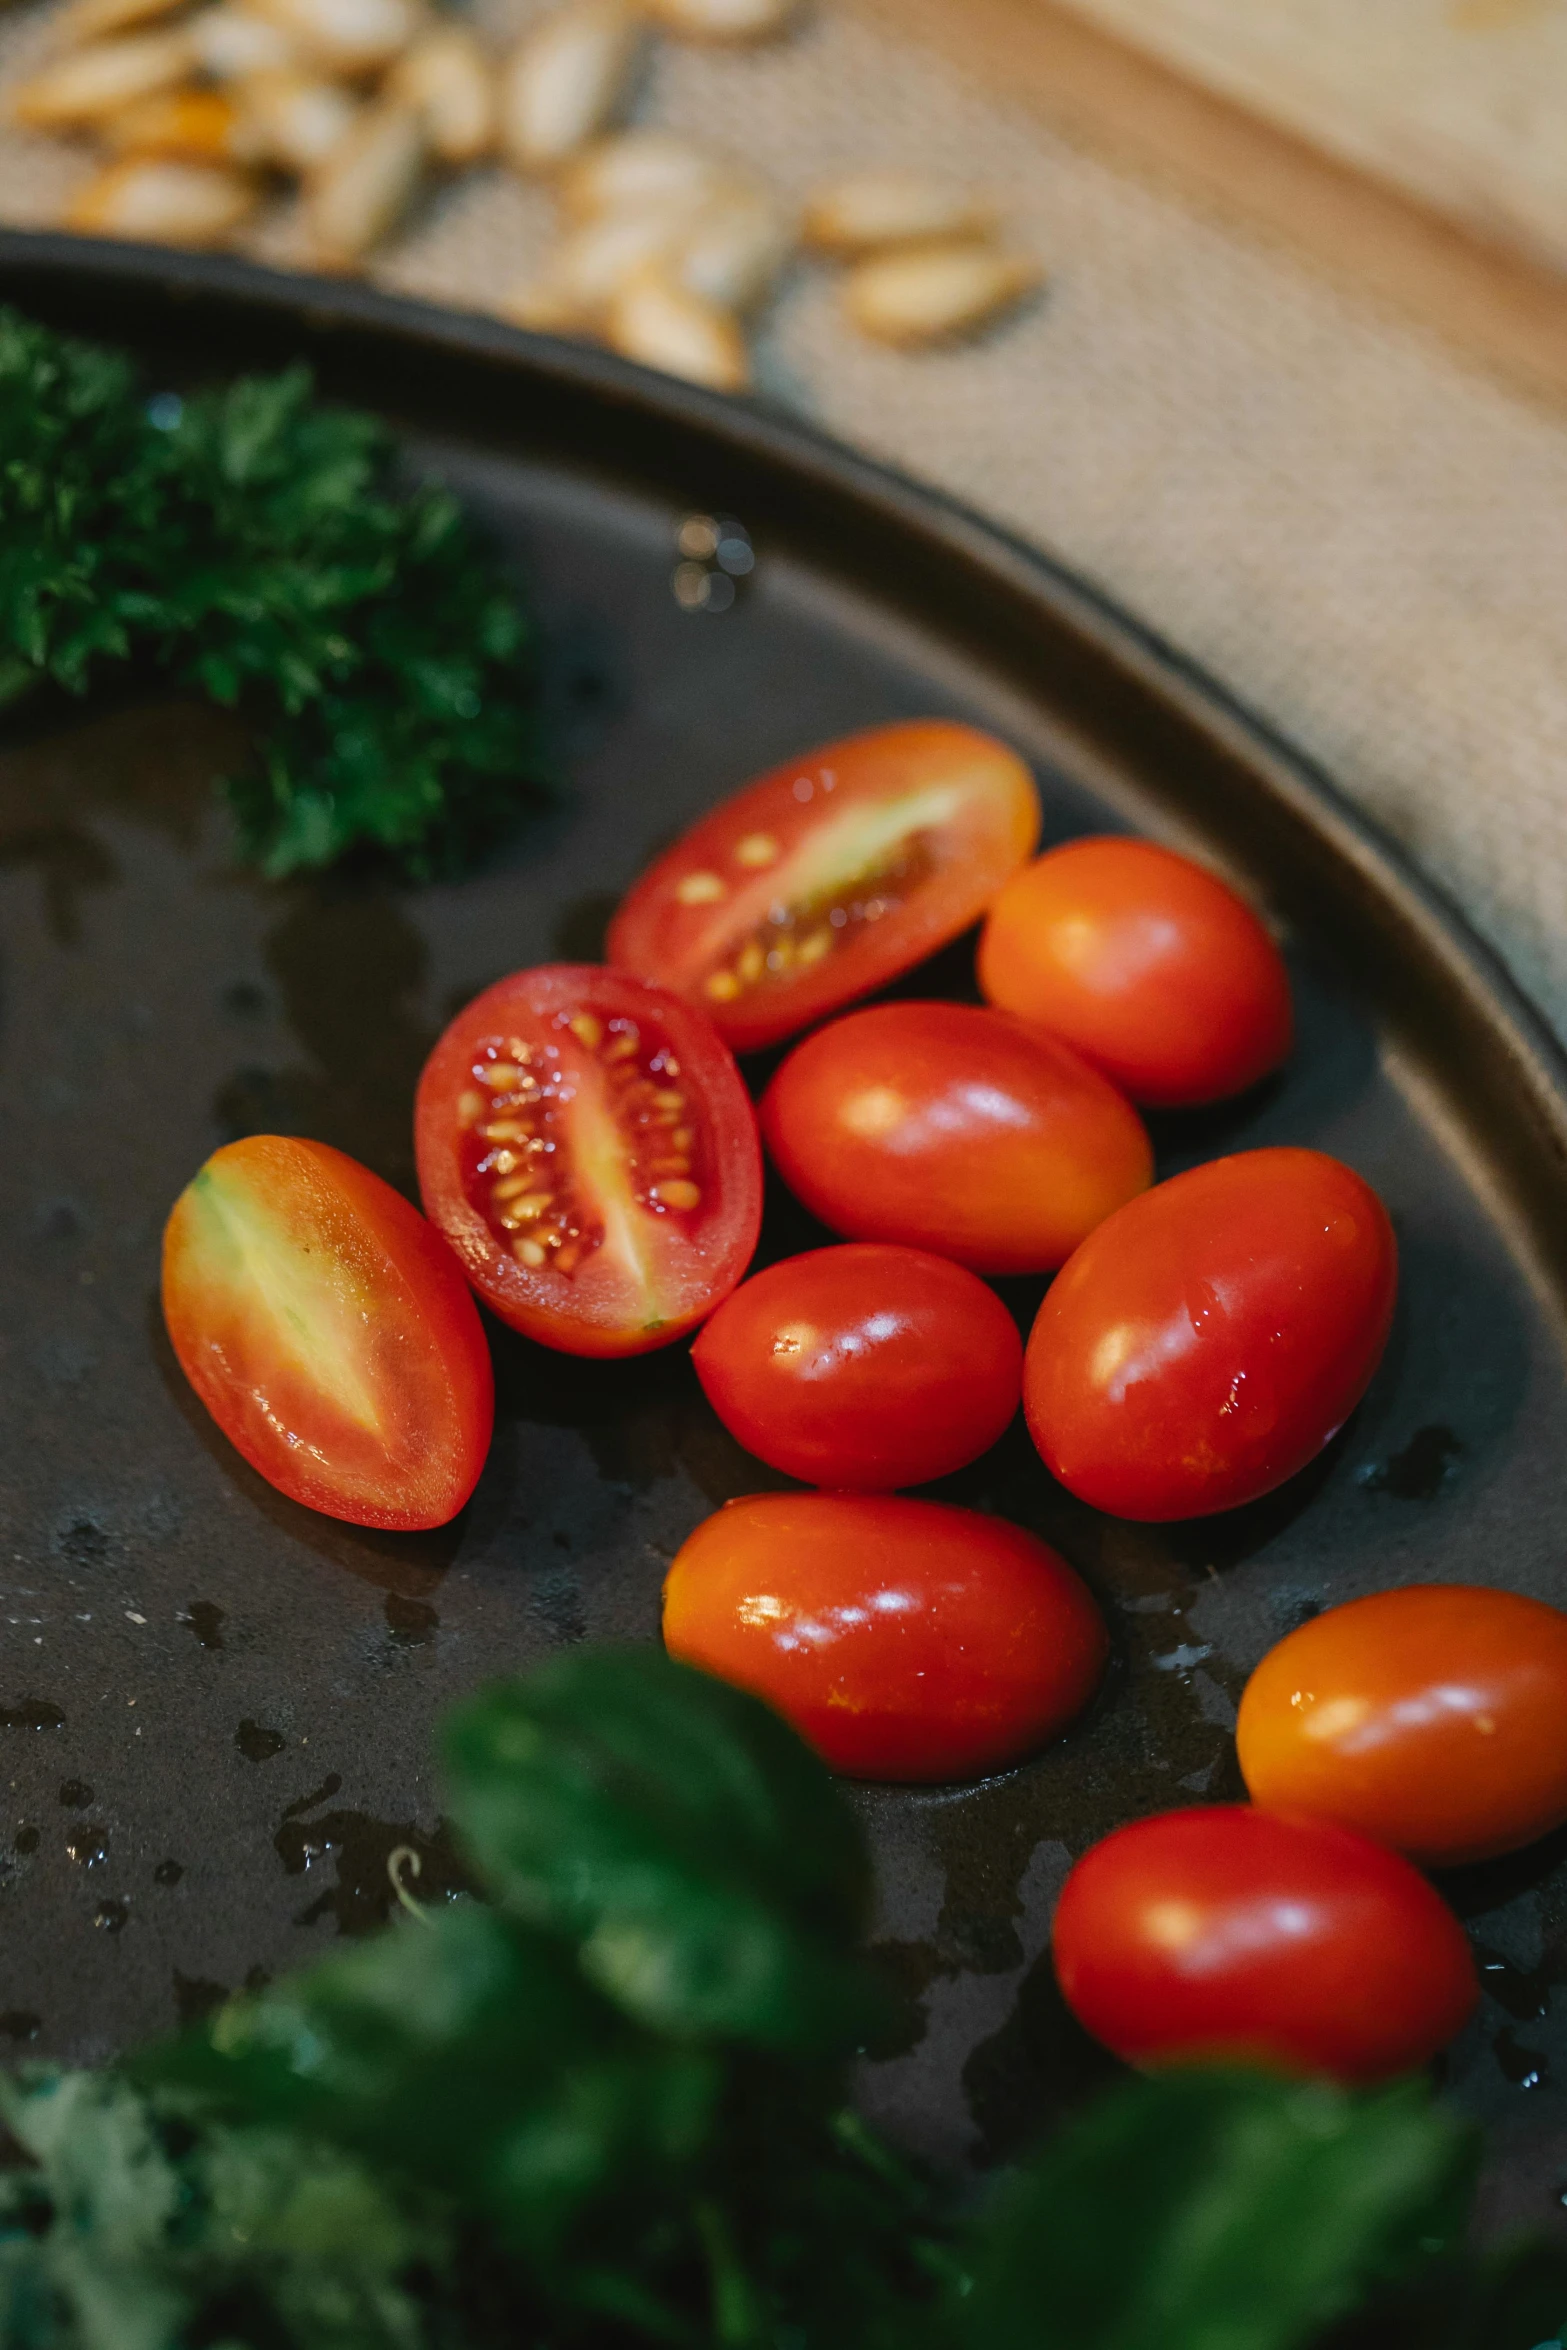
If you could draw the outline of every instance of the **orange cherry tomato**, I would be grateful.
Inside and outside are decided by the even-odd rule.
[[[664,992],[605,966],[552,965],[522,971],[496,983],[466,1007],[438,1040],[420,1078],[415,1109],[416,1156],[423,1201],[487,1305],[507,1324],[560,1351],[600,1358],[628,1356],[668,1344],[696,1325],[740,1281],[756,1245],[762,1210],[762,1166],[754,1112],[733,1058],[704,1015]]]
[[[1024,1405],[1031,1434],[1051,1473],[1083,1500],[1116,1516],[1145,1521],[1175,1520],[1234,1508],[1275,1488],[1314,1458],[1347,1418],[1368,1384],[1386,1344],[1396,1291],[1396,1243],[1382,1202],[1352,1169],[1318,1151],[1279,1146],[1225,1157],[1176,1176],[1120,1209],[1087,1238],[1046,1294],[1025,1352]]]
[[[1017,1761],[1065,1727],[1091,1697],[1104,1669],[1109,1641],[1095,1602],[1069,1565],[1035,1536],[999,1518],[903,1497],[777,1492],[731,1502],[692,1533],[670,1568],[664,1591],[664,1639],[671,1655],[764,1697],[838,1771],[866,1778],[913,1783],[971,1778]]]
[[[1016,1324],[995,1293],[965,1268],[921,1250],[852,1244],[813,1251],[777,1264],[746,1281],[717,1309],[693,1344],[692,1361],[709,1401],[730,1431],[755,1455],[791,1475],[825,1486],[874,1490],[929,1482],[969,1463],[998,1439],[1017,1412],[1023,1348]]]
[[[1077,840],[1049,852],[1012,877],[993,904],[979,948],[978,977],[987,1000],[1058,1033],[1141,1104],[1167,1107],[1211,1102],[1247,1088],[1284,1060],[1293,1041],[1290,989],[1281,956],[1259,919],[1229,887],[1193,861],[1148,841],[1108,837]]]
[[[1298,1628],[1268,1654],[1249,1679],[1240,1708],[1236,1737],[1241,1767],[1254,1803],[1328,1817],[1396,1847],[1427,1866],[1453,1866],[1516,1850],[1567,1821],[1567,1613],[1529,1597],[1483,1587],[1425,1584],[1402,1587],[1332,1608]]]
[[[1146,1187],[1152,1176],[1152,1149],[1137,1114],[1106,1080],[1057,1040],[993,1010],[942,1002],[897,1002],[849,1014],[798,1045],[776,1073],[759,1109],[764,1141],[789,1187],[829,1228],[852,1239],[905,1244],[948,1256],[982,1274],[1055,1269],[1102,1219]]]
[[[294,1500],[352,1523],[403,1530],[443,1525],[464,1505],[483,1467],[493,1423],[493,1386],[489,1354],[474,1302],[456,1262],[437,1232],[389,1184],[324,1143],[261,1135],[224,1147],[207,1161],[174,1205],[164,1236],[162,1290],[166,1323],[180,1366],[224,1435],[263,1477]]]
[[[1242,2063],[1356,2084],[1390,2078],[1424,2064],[1460,2030],[1479,1998],[1474,1960],[1459,1923],[1427,1880],[1402,1856],[1330,1822],[1232,1805],[1212,1805],[1146,1817],[1112,1833],[1086,1853],[1066,1879],[1052,1928],[1055,1966],[1064,1999],[1087,2030],[1127,2061],[1147,2067],[1177,2061]]]
[[[911,967],[971,926],[1037,842],[1041,812],[1031,774],[1011,748],[975,728],[942,719],[882,725],[793,758],[737,793],[689,830],[635,885],[610,926],[610,961],[703,1006],[736,1052],[782,1039]]]

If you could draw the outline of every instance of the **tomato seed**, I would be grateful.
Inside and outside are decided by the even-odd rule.
[[[720,902],[726,896],[726,886],[719,874],[708,871],[700,871],[685,875],[678,884],[675,893],[678,904],[690,906]]]
[[[517,1259],[528,1267],[537,1269],[545,1263],[546,1251],[536,1238],[528,1237],[514,1240],[512,1244],[513,1252]]]
[[[748,868],[762,868],[774,862],[779,854],[779,843],[773,836],[761,832],[744,836],[736,845],[733,854],[736,862]]]
[[[488,1105],[480,1093],[470,1089],[459,1094],[457,1108],[460,1121],[465,1125],[471,1126],[483,1115]]]
[[[699,1187],[688,1179],[675,1178],[656,1184],[651,1196],[659,1205],[672,1210],[692,1210],[700,1204],[701,1194]]]
[[[484,1083],[494,1092],[508,1092],[516,1088],[523,1072],[514,1064],[503,1061],[496,1061],[485,1068],[482,1074]]]

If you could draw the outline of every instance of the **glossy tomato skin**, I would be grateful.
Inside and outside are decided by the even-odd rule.
[[[702,1012],[628,975],[599,966],[552,965],[519,972],[487,989],[455,1019],[437,1043],[420,1078],[415,1107],[416,1156],[423,1202],[486,1305],[513,1328],[559,1351],[600,1358],[628,1356],[668,1344],[694,1327],[739,1282],[755,1249],[762,1207],[761,1157],[754,1112],[732,1056]]]
[[[1567,1821],[1567,1613],[1522,1595],[1474,1586],[1423,1584],[1391,1590],[1324,1611],[1277,1644],[1252,1674],[1241,1703],[1236,1737],[1242,1770],[1254,1803],[1334,1819],[1436,1868],[1464,1864],[1516,1850]]]
[[[1331,1823],[1237,1805],[1214,1805],[1154,1815],[1119,1829],[1087,1851],[1066,1880],[1053,1925],[1054,1961],[1063,1996],[1084,2027],[1126,2061],[1145,2067],[1175,2062],[1236,2062],[1357,2085],[1390,2078],[1426,2063],[1460,2030],[1478,2001],[1474,1961],[1459,1922],[1426,1879],[1402,1856]]]
[[[1110,1514],[1142,1521],[1175,1520],[1234,1508],[1275,1488],[1317,1455],[1358,1403],[1384,1351],[1396,1294],[1396,1244],[1386,1212],[1375,1193],[1348,1166],[1315,1151],[1280,1146],[1212,1161],[1161,1184],[1102,1223],[1061,1272],[1042,1303],[1025,1356],[1024,1403],[1030,1431],[1050,1471],[1076,1495]]]
[[[739,791],[689,830],[636,884],[613,919],[608,942],[610,961],[704,1006],[735,1051],[749,1051],[785,1038],[919,962],[972,925],[1037,842],[1041,812],[1030,772],[1013,751],[991,735],[945,719],[881,725],[793,758]]]
[[[945,1002],[896,1002],[851,1013],[799,1044],[778,1070],[760,1105],[764,1141],[786,1183],[823,1223],[848,1238],[925,1248],[984,1274],[1035,1272],[1058,1267],[1103,1218],[1147,1187],[1152,1175],[1152,1150],[1136,1111],[1071,1049],[1001,1013]]]
[[[1193,861],[1148,841],[1095,837],[1057,847],[1014,875],[995,899],[980,944],[977,973],[987,1001],[1058,1033],[1141,1104],[1168,1107],[1207,1103],[1239,1093],[1279,1066],[1291,1050],[1293,1021],[1289,983],[1279,951],[1258,918],[1228,886]]]
[[[664,1591],[664,1638],[671,1655],[764,1697],[838,1772],[900,1783],[974,1778],[1015,1762],[1061,1730],[1084,1707],[1100,1680],[1108,1650],[1106,1629],[1091,1596],[1068,1564],[1034,1536],[998,1518],[902,1497],[790,1492],[732,1501],[689,1536],[672,1564]]]
[[[757,1457],[795,1477],[822,1486],[876,1491],[927,1482],[968,1464],[998,1439],[1018,1409],[1023,1344],[1011,1316],[992,1291],[965,1268],[921,1250],[852,1244],[812,1252],[774,1265],[741,1284],[698,1334],[691,1356],[705,1393],[727,1428]]]
[[[298,1138],[256,1136],[228,1145],[209,1159],[176,1203],[164,1232],[162,1306],[176,1357],[195,1391],[225,1436],[264,1478],[297,1502],[352,1523],[403,1530],[444,1525],[467,1501],[486,1458],[494,1417],[490,1356],[474,1303],[450,1250],[414,1208],[371,1171],[327,1145]]]

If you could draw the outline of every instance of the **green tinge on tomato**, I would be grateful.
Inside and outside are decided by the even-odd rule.
[[[1059,1274],[1040,1308],[1025,1356],[1024,1405],[1030,1430],[1047,1467],[1076,1496],[1113,1515],[1143,1521],[1174,1520],[1232,1509],[1274,1489],[1316,1457],[1358,1404],[1384,1352],[1395,1300],[1398,1252],[1387,1213],[1374,1192],[1352,1169],[1318,1151],[1280,1147],[1232,1155],[1180,1174],[1116,1211],[1088,1237]]]
[[[663,1630],[670,1654],[765,1698],[837,1771],[889,1782],[937,1782],[973,1778],[1018,1761],[1065,1728],[1093,1696],[1108,1656],[1108,1635],[1094,1600],[1070,1566],[1036,1536],[1000,1519],[921,1500],[851,1494],[774,1493],[732,1502],[698,1527],[676,1555],[665,1584]]]
[[[1158,1814],[1117,1830],[1087,1851],[1066,1880],[1053,1926],[1054,1962],[1063,1997],[1085,2028],[1125,2060],[1148,2067],[1173,2062],[1233,2062],[1358,2085],[1394,2077],[1426,2063],[1460,2031],[1479,1999],[1475,1964],[1459,1922],[1428,1881],[1402,1856],[1333,1823],[1239,1805],[1213,1805]]]
[[[489,1353],[472,1297],[448,1248],[416,1210],[369,1170],[323,1143],[263,1135],[228,1145],[207,1162],[174,1206],[164,1237],[162,1295],[167,1328],[182,1369],[224,1435],[269,1482],[298,1502],[351,1522],[397,1530],[447,1523],[466,1502],[484,1464],[494,1414]]]

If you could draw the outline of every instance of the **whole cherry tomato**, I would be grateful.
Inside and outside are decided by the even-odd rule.
[[[218,1150],[182,1193],[169,1218],[163,1242],[162,1305],[174,1351],[193,1388],[228,1440],[274,1487],[314,1509],[358,1524],[395,1529],[434,1527],[450,1520],[469,1497],[485,1460],[493,1419],[492,1365],[476,1309],[457,1263],[437,1232],[397,1192],[366,1168],[323,1143],[259,1135]]]
[[[739,1281],[755,1248],[761,1217],[762,1173],[754,1112],[731,1055],[704,1015],[662,991],[605,967],[557,965],[514,973],[472,1001],[436,1043],[420,1079],[415,1112],[417,1162],[423,1201],[487,1305],[508,1324],[561,1351],[592,1357],[628,1356],[663,1345],[689,1331]]]
[[[823,1223],[847,1237],[923,1247],[984,1273],[1032,1272],[1056,1268],[1106,1215],[1146,1187],[1152,1175],[1151,1145],[1136,1113],[1106,1080],[1058,1041],[992,1010],[943,1002],[895,1002],[852,1013],[797,1045],[775,1075],[759,1111],[764,1139],[786,1183]]]
[[[1139,1102],[1160,1107],[1205,1103],[1238,1093],[1284,1060],[1292,1042],[1292,1000],[1282,958],[1261,922],[1230,888],[1192,860],[1145,840],[1097,837],[1072,842],[1049,852],[1013,876],[994,901],[980,944],[977,975],[987,1000],[1058,1033]]]
[[[1036,844],[1041,815],[1028,767],[1004,743],[971,727],[941,719],[882,725],[791,759],[736,794],[687,832],[637,883],[611,923],[610,960],[704,1007],[735,1051],[749,1050],[781,1039],[911,967],[971,926]]]
[[[1567,1821],[1567,1613],[1512,1592],[1470,1586],[1422,1584],[1387,1591],[1325,1611],[1279,1642],[1252,1674],[1241,1703],[1236,1737],[1242,1770],[1254,1802],[1333,1819],[1402,1850],[1427,1866],[1452,1866],[1515,1850]]]
[[[1396,1290],[1396,1243],[1378,1196],[1350,1168],[1320,1152],[1278,1146],[1223,1158],[1178,1175],[1122,1208],[1091,1234],[1051,1286],[1034,1325],[1025,1357],[1024,1399],[1029,1428],[1050,1471],[1078,1497],[1123,1518],[1161,1522],[1231,1509],[1273,1489],[1309,1462],[1339,1429],[1362,1395],[1386,1346]]]
[[[997,1440],[1016,1412],[1021,1386],[1022,1342],[1011,1316],[992,1291],[963,1267],[923,1251],[869,1244],[822,1249],[776,1264],[745,1282],[718,1309],[698,1335],[691,1356],[704,1390],[726,1427],[756,1456],[791,1475],[824,1486],[882,1490],[930,1481],[967,1464]]]
[[[764,1697],[837,1771],[872,1779],[925,1783],[974,1777],[1015,1762],[1061,1730],[1086,1704],[1101,1677],[1109,1646],[1103,1621],[1088,1591],[1067,1563],[1036,1537],[1001,1519],[924,1501],[882,1496],[790,1492],[732,1501],[693,1532],[672,1563],[664,1590],[664,1638],[671,1655]]]
[[[1063,1996],[1084,2027],[1124,2059],[1146,2067],[1177,2060],[1238,2062],[1358,2084],[1391,2077],[1423,2064],[1457,2034],[1478,2001],[1474,1961],[1459,1923],[1429,1883],[1400,1855],[1331,1823],[1234,1804],[1165,1812],[1120,1828],[1088,1851],[1067,1878],[1054,1919],[1054,1961]]]

